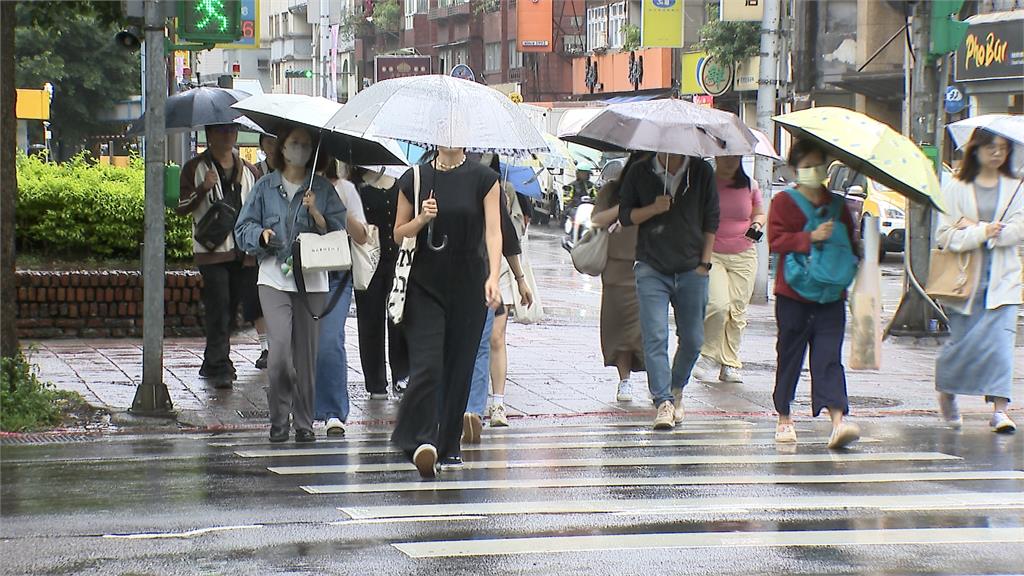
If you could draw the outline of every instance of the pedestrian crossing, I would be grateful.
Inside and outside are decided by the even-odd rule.
[[[564,554],[607,567],[610,552],[658,551],[683,556],[714,548],[733,555],[744,549],[835,548],[870,556],[878,548],[965,547],[1000,544],[1024,558],[1024,454],[1020,438],[1001,438],[990,454],[978,455],[944,431],[917,429],[893,434],[867,426],[865,439],[849,451],[828,451],[824,444],[828,429],[815,423],[800,426],[798,446],[776,446],[771,421],[710,419],[685,423],[672,433],[652,433],[647,422],[618,422],[587,425],[526,425],[484,433],[483,444],[464,447],[464,468],[440,473],[435,481],[420,480],[412,465],[387,442],[387,430],[349,430],[348,437],[314,445],[270,445],[250,437],[217,442],[236,460],[262,465],[265,473],[313,500],[310,504],[334,510],[339,518],[330,527],[375,526],[384,531],[382,554],[394,554],[413,562],[431,559]],[[930,566],[927,554],[921,556],[922,566]]]

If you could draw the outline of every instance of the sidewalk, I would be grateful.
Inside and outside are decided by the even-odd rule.
[[[596,318],[570,321],[556,314],[544,324],[529,326],[512,323],[508,331],[510,367],[505,401],[512,417],[563,417],[617,414],[643,416],[654,414],[646,395],[646,374],[634,375],[635,400],[631,403],[615,403],[616,375],[614,369],[602,367]],[[260,354],[254,331],[239,333],[233,340],[232,353],[239,377],[233,390],[215,390],[197,375],[205,342],[201,339],[169,339],[165,345],[165,380],[182,428],[253,428],[266,426],[266,376],[252,364]],[[31,360],[38,365],[41,377],[64,389],[78,391],[91,404],[118,414],[130,407],[142,369],[142,348],[139,340],[49,340],[25,344],[35,347]],[[933,365],[939,343],[933,339],[913,342],[888,341],[884,345],[882,371],[848,372],[851,411],[854,416],[902,415],[934,412]],[[742,347],[745,380],[744,384],[691,383],[684,394],[690,414],[772,416],[771,392],[774,380],[774,323],[770,305],[751,306],[750,321]],[[347,330],[351,424],[393,420],[397,405],[395,401],[370,401],[366,393],[356,345],[357,337],[353,318]],[[801,418],[809,414],[809,379],[806,369],[794,409]],[[1024,398],[1024,349],[1018,348],[1014,396]],[[988,411],[979,398],[961,403],[966,413]]]

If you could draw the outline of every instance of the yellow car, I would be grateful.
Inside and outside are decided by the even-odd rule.
[[[906,232],[906,197],[836,161],[829,168],[829,175],[826,187],[834,193],[845,196],[852,213],[859,233],[863,216],[875,216],[879,218],[881,234],[880,257],[884,256],[886,252],[903,252]]]

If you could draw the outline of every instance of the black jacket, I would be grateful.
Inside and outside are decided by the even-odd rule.
[[[717,232],[720,214],[718,193],[713,169],[708,163],[698,158],[692,158],[678,188],[675,192],[671,209],[640,224],[636,258],[664,274],[674,274],[693,270],[700,264],[705,241],[704,234]],[[624,176],[620,191],[621,198],[619,220],[626,227],[634,224],[631,218],[632,210],[652,204],[658,196],[664,193],[664,182],[654,171],[650,160],[636,163]]]

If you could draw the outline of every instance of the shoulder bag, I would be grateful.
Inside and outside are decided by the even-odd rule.
[[[219,182],[209,193],[213,193],[215,189],[219,193],[217,198],[211,201],[211,205],[201,219],[195,224],[195,240],[208,251],[212,252],[222,245],[233,232],[238,213],[236,209],[224,200],[224,194]],[[212,163],[207,165],[208,170],[218,170]],[[236,181],[233,186],[241,186]]]
[[[581,273],[593,276],[600,276],[607,267],[609,235],[608,231],[603,229],[591,229],[583,235],[570,252],[572,262],[575,268]]]
[[[367,290],[376,272],[381,257],[381,246],[378,226],[372,225],[367,225],[367,241],[363,244],[352,242],[352,270],[354,289],[358,291],[363,291]]]
[[[352,261],[348,236],[344,230],[337,230],[322,235],[315,233],[300,233],[292,245],[293,275],[300,298],[315,322],[328,315],[337,304],[351,275]],[[313,312],[309,304],[305,284],[305,273],[344,272],[340,287],[334,292],[322,313],[318,314]],[[300,211],[296,210],[296,220]]]
[[[980,270],[981,256],[978,250],[963,252],[955,252],[941,248],[934,248],[930,252],[929,272],[926,284],[926,293],[933,298],[965,301],[969,299],[978,282]]]
[[[394,280],[389,297],[387,310],[389,317],[395,324],[401,323],[404,317],[404,312],[409,279],[413,262],[417,248],[417,236],[405,237],[399,249],[395,270]],[[420,191],[420,166],[416,164],[413,168],[414,191],[413,208],[413,217],[418,216]]]

